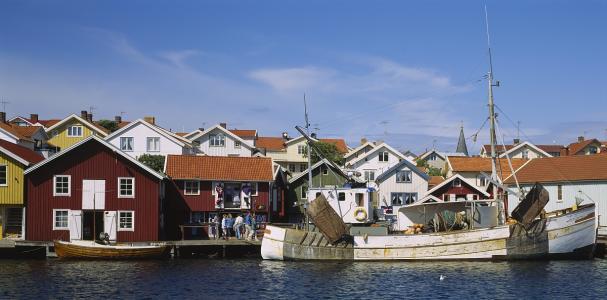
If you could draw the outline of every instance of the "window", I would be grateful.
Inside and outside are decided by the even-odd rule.
[[[429,155],[428,158],[429,161],[434,161],[438,158],[437,157],[435,153],[433,153]]]
[[[70,196],[70,190],[71,184],[70,182],[71,176],[67,175],[57,175],[55,176],[54,177],[54,186],[53,195],[56,196]]]
[[[295,164],[288,164],[288,167],[289,171],[293,173],[297,171],[296,170]]]
[[[147,144],[147,151],[150,152],[159,152],[160,150],[160,138],[158,137],[149,137],[148,136],[146,146]]]
[[[457,179],[454,179],[453,183],[453,187],[461,187],[461,180],[459,178],[455,178]]]
[[[68,224],[68,210],[53,210],[53,230],[64,230],[69,229]]]
[[[302,185],[301,188],[301,198],[303,199],[307,199],[307,197],[308,187],[304,185]]]
[[[251,196],[258,196],[258,183],[256,182],[252,183],[250,183],[251,189]]]
[[[589,154],[597,154],[598,152],[598,148],[594,146],[590,146],[592,147],[589,147]]]
[[[529,153],[528,149],[524,149],[523,151],[522,149],[522,158],[524,159],[528,159],[529,157]]]
[[[119,214],[118,221],[118,231],[134,231],[134,211],[119,211],[118,214]]]
[[[396,174],[396,182],[401,183],[411,183],[412,181],[412,172],[408,170],[401,170],[403,171],[398,171]]]
[[[391,201],[392,205],[398,206],[402,205],[403,201],[403,193],[391,193]]]
[[[405,205],[409,205],[415,203],[417,200],[417,193],[391,193],[391,199],[392,205],[396,206]]]
[[[51,137],[56,137],[58,135],[58,131],[57,130],[53,130],[51,133]]]
[[[417,200],[417,193],[406,193],[404,194],[405,204],[407,204],[407,205],[415,203]]]
[[[241,148],[241,142],[239,141],[235,141],[234,143],[234,147],[237,148]]]
[[[487,185],[487,181],[486,177],[482,175],[478,175],[477,178],[477,186],[481,187],[485,187]]]
[[[135,190],[134,188],[135,182],[135,178],[129,177],[119,177],[118,180],[118,198],[134,198],[135,194]]]
[[[123,151],[133,151],[134,138],[132,137],[121,137],[120,140],[120,149]]]
[[[189,181],[185,181],[184,184],[184,194],[187,195],[200,195],[200,181],[195,181],[191,180]]]
[[[388,162],[388,152],[386,151],[381,151],[383,152],[379,152],[379,161],[382,162]]]
[[[212,147],[225,147],[225,135],[221,134],[211,134],[209,138],[211,148]]]
[[[365,181],[374,181],[375,179],[375,172],[372,170],[365,170],[364,173],[364,177]]]
[[[356,205],[360,207],[360,206],[364,206],[364,194],[362,193],[356,193],[355,195],[355,199]]]
[[[307,164],[300,164],[300,166],[299,171],[302,172],[306,171],[307,167]]]
[[[83,130],[83,127],[79,125],[75,126],[69,126],[67,130],[67,136],[70,137],[80,137],[84,134],[82,134]]]
[[[322,170],[322,175],[328,175],[328,167],[323,167]]]
[[[7,165],[0,165],[0,186],[7,186],[8,184],[8,179],[7,181],[8,176],[7,175],[8,169]]]
[[[557,199],[558,201],[562,201],[563,200],[562,193],[562,185],[557,185]]]
[[[338,201],[345,201],[346,199],[346,197],[344,192],[339,192],[338,195]]]
[[[298,154],[305,155],[307,155],[307,146],[305,145],[298,145]]]

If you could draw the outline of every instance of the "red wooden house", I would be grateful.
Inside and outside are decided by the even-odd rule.
[[[144,165],[100,138],[94,135],[37,164],[26,171],[26,239],[35,241],[70,240],[91,240],[102,232],[108,233],[111,240],[122,242],[135,242],[154,241],[162,239],[163,221],[164,176]]]
[[[422,202],[450,202],[466,200],[473,200],[490,199],[491,194],[481,189],[474,184],[468,181],[462,176],[458,174],[456,174],[438,184],[429,190],[424,198],[419,201]]]
[[[276,174],[271,157],[231,157],[209,156],[175,155],[168,155],[165,164],[165,172],[170,179],[170,184],[167,185],[167,197],[171,206],[167,213],[172,227],[170,237],[178,235],[178,225],[189,223],[207,222],[219,213],[241,214],[250,211],[255,212],[258,222],[266,222],[277,219],[284,212],[282,188],[277,185],[274,180]]]

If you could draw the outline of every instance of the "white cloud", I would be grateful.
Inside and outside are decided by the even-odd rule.
[[[197,50],[189,49],[186,50],[170,51],[163,52],[159,55],[170,62],[174,65],[180,68],[185,68],[187,67],[186,62],[186,60],[192,57],[202,54],[202,52]]]
[[[296,91],[300,92],[321,87],[331,80],[333,80],[336,72],[330,69],[315,67],[302,67],[300,68],[265,69],[256,70],[249,73],[250,77],[268,85],[279,92]]]

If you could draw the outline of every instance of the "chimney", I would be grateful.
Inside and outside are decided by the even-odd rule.
[[[520,139],[516,138],[514,140],[513,138],[513,143],[514,145],[518,145],[520,143]]]
[[[30,114],[30,121],[34,124],[38,122],[39,121],[39,117],[38,114]]]
[[[360,139],[360,145],[363,145],[367,143],[369,141],[367,139],[363,137],[363,138]]]
[[[155,117],[151,116],[145,116],[144,119],[144,121],[153,125],[155,125]]]
[[[282,134],[282,138],[285,140],[289,140],[288,132],[283,132]]]
[[[311,138],[317,139],[315,138],[317,138],[317,134],[315,133],[311,133]]]
[[[6,112],[0,112],[0,122],[2,123],[6,123]]]
[[[89,122],[93,122],[93,115],[92,113],[88,113],[87,115],[87,119]]]
[[[87,120],[88,116],[87,112],[86,110],[82,110],[80,116],[81,118]]]
[[[122,123],[122,119],[121,116],[115,116],[114,121],[119,124],[120,123]]]
[[[220,123],[220,126],[224,128],[225,129],[227,129],[227,123]]]
[[[202,128],[197,128],[202,132],[204,132],[204,128],[200,127]]]
[[[577,140],[579,141],[577,142],[583,142],[584,140],[584,136],[579,136]]]

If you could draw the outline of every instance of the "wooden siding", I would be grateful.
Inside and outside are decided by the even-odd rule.
[[[161,181],[128,160],[95,141],[91,140],[66,155],[55,160],[27,175],[26,239],[38,241],[50,241],[56,239],[68,240],[69,236],[69,230],[53,230],[53,209],[59,209],[82,210],[82,180],[87,179],[105,180],[105,211],[131,210],[135,212],[134,231],[117,231],[117,242],[155,241],[159,239],[160,199]],[[71,175],[71,196],[53,196],[53,175]],[[118,198],[117,191],[118,177],[135,177],[135,198]]]
[[[171,198],[167,201],[176,201],[175,197],[183,199],[191,211],[197,211],[208,212],[219,211],[215,207],[215,197],[212,193],[212,182],[208,181],[202,181],[200,184],[200,195],[184,195],[184,181],[180,180],[173,181],[174,189],[174,193],[170,196]],[[269,212],[269,183],[265,182],[258,182],[258,196],[252,196],[252,200],[256,207],[253,209],[257,212]],[[264,205],[266,209],[260,210],[256,208],[260,205]],[[239,211],[239,209],[232,209],[235,211]],[[226,211],[233,210],[231,209],[226,209]]]
[[[48,132],[50,139],[46,142],[50,145],[54,147],[58,147],[63,150],[83,140],[88,137],[94,133],[88,126],[81,123],[73,119],[53,130]],[[67,132],[67,127],[78,125],[83,127],[83,133],[81,137],[68,137]],[[51,136],[55,130],[58,134],[55,136]]]
[[[7,165],[7,186],[0,186],[0,205],[24,205],[24,178],[23,174],[24,170],[24,166],[20,163],[5,154],[0,152],[0,165]]]
[[[293,182],[289,184],[289,189],[287,193],[287,198],[286,207],[289,215],[296,214],[303,214],[303,208],[300,206],[294,207],[293,205],[297,203],[301,203],[302,198],[301,187],[304,185],[308,185],[308,176],[306,175]],[[320,167],[313,170],[313,174],[312,181],[314,187],[343,186],[347,179],[338,175],[338,177],[334,176],[330,170],[327,175],[322,175],[321,168],[326,168],[326,166],[324,165]]]
[[[384,206],[386,202],[390,206],[392,206],[391,195],[393,193],[417,193],[417,199],[423,198],[428,190],[428,181],[427,181],[417,173],[405,165],[404,165],[397,171],[392,172],[390,176],[378,184],[379,202],[380,206]],[[411,171],[412,178],[411,182],[396,182],[396,175],[398,171],[407,171]],[[393,211],[395,215],[401,206],[396,206],[395,204]]]

